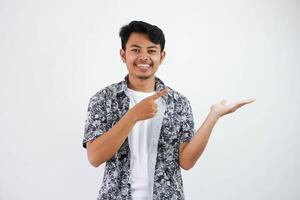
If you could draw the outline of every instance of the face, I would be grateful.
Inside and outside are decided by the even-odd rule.
[[[148,79],[153,77],[159,66],[162,62],[165,56],[165,52],[163,50],[161,53],[161,48],[159,44],[155,44],[151,42],[146,34],[140,33],[131,33],[131,34],[126,44],[125,50],[121,49],[120,53],[122,61],[127,65],[128,73],[129,71],[129,76],[140,79]]]

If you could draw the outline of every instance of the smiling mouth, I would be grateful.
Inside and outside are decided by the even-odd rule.
[[[137,67],[144,68],[150,68],[152,66],[149,64],[136,64]]]

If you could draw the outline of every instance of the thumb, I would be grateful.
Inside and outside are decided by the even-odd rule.
[[[224,99],[223,99],[220,104],[225,105],[227,101]]]
[[[158,92],[156,92],[153,96],[152,94],[152,99],[155,100],[168,93],[168,92],[171,90],[167,87],[163,89]]]

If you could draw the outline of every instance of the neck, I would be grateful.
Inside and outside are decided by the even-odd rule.
[[[129,88],[136,91],[147,92],[151,92],[155,91],[155,77],[150,77],[146,79],[141,79],[137,77],[134,77],[129,74],[128,81],[128,88]]]

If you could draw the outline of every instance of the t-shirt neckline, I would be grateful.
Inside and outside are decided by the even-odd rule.
[[[155,94],[155,91],[151,92],[146,92],[138,91],[128,88],[127,89],[128,94],[139,97],[147,97],[152,95]]]

